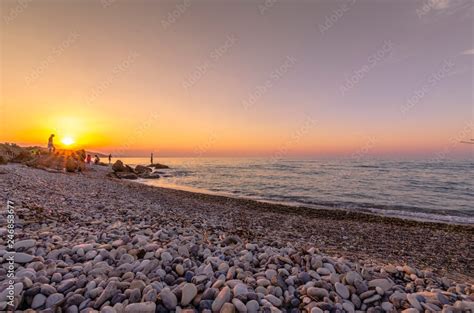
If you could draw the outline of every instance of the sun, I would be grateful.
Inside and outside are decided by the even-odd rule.
[[[61,141],[64,145],[69,146],[75,143],[75,140],[71,137],[64,137]]]

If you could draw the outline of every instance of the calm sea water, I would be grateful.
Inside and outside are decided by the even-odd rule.
[[[423,161],[407,161],[373,160],[362,161],[346,160],[316,160],[286,159],[276,160],[261,158],[162,158],[154,161],[169,165],[171,169],[158,171],[163,173],[163,177],[157,180],[141,180],[140,182],[151,185],[232,196],[301,206],[339,208],[358,211],[369,211],[381,214],[419,219],[474,224],[474,160],[433,162]],[[124,162],[132,165],[149,163],[148,158],[121,158]]]

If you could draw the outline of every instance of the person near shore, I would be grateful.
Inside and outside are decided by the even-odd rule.
[[[53,134],[51,134],[48,140],[48,149],[49,153],[55,152],[54,139],[55,135]]]
[[[108,158],[109,166],[111,164],[112,156],[113,155],[109,154]]]
[[[153,153],[151,153],[150,160],[150,164],[154,164],[153,161]]]
[[[99,164],[100,163],[100,159],[98,155],[96,154],[94,158],[94,164]]]
[[[90,164],[91,162],[91,155],[89,154],[87,154],[86,161],[87,164]]]

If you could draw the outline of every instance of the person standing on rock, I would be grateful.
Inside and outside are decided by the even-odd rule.
[[[109,165],[111,164],[112,155],[110,153],[108,157]]]
[[[48,149],[49,153],[55,152],[55,147],[53,142],[55,135],[53,134],[51,134],[48,140]]]
[[[151,164],[155,164],[153,162],[153,153],[151,153],[150,160]]]

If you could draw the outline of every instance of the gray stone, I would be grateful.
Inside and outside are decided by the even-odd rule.
[[[395,284],[387,279],[375,279],[370,281],[369,281],[368,285],[370,286],[368,287],[379,287],[385,292],[386,292],[392,288]]]
[[[48,298],[46,300],[46,308],[52,308],[56,305],[60,303],[64,298],[64,295],[60,293],[55,293],[48,296]]]
[[[176,295],[167,288],[164,288],[160,293],[160,297],[163,304],[166,308],[170,310],[174,310],[176,308],[177,304],[177,300]]]
[[[40,293],[35,296],[34,297],[31,306],[33,309],[37,309],[44,305],[45,304],[47,297]]]
[[[197,288],[194,284],[190,283],[187,283],[183,286],[182,290],[181,303],[181,305],[185,306],[189,304],[194,298],[197,294]]]
[[[348,299],[350,297],[350,293],[348,288],[345,285],[338,282],[336,282],[335,285],[336,292],[344,299]]]
[[[260,307],[259,303],[255,300],[251,300],[246,303],[247,312],[250,313],[256,313],[258,312]]]
[[[229,287],[225,286],[219,293],[214,301],[212,305],[212,310],[215,311],[220,311],[220,310],[224,304],[225,303],[229,302],[231,298],[231,291]]]
[[[311,287],[307,289],[307,295],[310,297],[315,298],[322,299],[329,296],[329,292],[325,289],[323,288]]]
[[[155,313],[156,308],[156,304],[153,302],[145,302],[141,303],[135,303],[127,305],[124,310],[125,313],[138,313],[136,312],[145,313]]]
[[[15,250],[25,250],[35,246],[36,244],[36,240],[32,239],[25,239],[27,240],[23,240],[15,242],[14,247]]]

